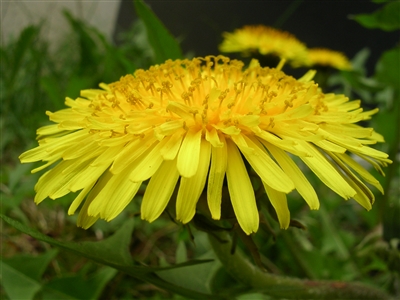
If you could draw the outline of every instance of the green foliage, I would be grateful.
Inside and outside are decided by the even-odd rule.
[[[80,299],[84,300],[91,299],[98,299],[107,283],[117,274],[117,270],[110,267],[104,267],[93,274],[88,275],[86,274],[69,275],[59,278],[55,278],[48,282],[43,286],[42,295],[42,300],[65,299]]]
[[[47,266],[57,253],[54,249],[38,256],[26,255],[19,255],[8,259],[4,259],[0,264],[0,268],[2,271],[2,284],[6,292],[11,299],[33,299],[34,295],[42,288],[41,278]]]
[[[400,12],[400,1],[394,1],[386,4],[380,9],[370,14],[360,14],[353,16],[354,20],[355,20],[363,26],[367,28],[378,28],[387,31],[392,31],[400,29],[400,20],[399,16]],[[379,2],[384,2],[383,0]]]
[[[46,200],[38,208],[33,204],[34,186],[39,174],[29,174],[30,165],[20,165],[16,159],[28,146],[33,147],[35,133],[33,129],[48,123],[44,110],[62,109],[65,96],[77,98],[81,89],[95,88],[101,82],[111,83],[124,75],[168,59],[181,58],[182,54],[177,42],[144,2],[140,0],[134,2],[139,19],[129,31],[120,35],[118,47],[106,39],[103,34],[83,21],[76,19],[68,12],[63,13],[72,31],[53,50],[41,37],[41,25],[32,25],[23,30],[16,40],[1,46],[0,119],[2,159],[0,181],[2,224],[2,277],[0,297],[6,299],[189,299],[223,298],[245,300],[250,299],[272,299],[261,290],[256,290],[230,276],[214,254],[205,233],[198,231],[189,225],[181,226],[172,223],[167,215],[151,224],[138,221],[134,229],[133,215],[139,210],[138,199],[132,202],[126,211],[110,223],[102,222],[85,231],[75,226],[76,217],[66,216],[66,207],[72,201],[67,197],[54,201]],[[398,188],[395,183],[400,177],[397,161],[388,168],[384,183],[385,195],[376,199],[377,204],[371,212],[364,212],[350,200],[345,204],[324,188],[319,187],[319,181],[311,174],[306,174],[323,197],[321,210],[310,212],[299,197],[291,194],[289,200],[292,216],[305,225],[305,230],[291,228],[287,231],[280,231],[274,218],[269,215],[254,238],[263,265],[270,273],[314,279],[356,280],[380,287],[398,296],[400,259],[398,242],[400,205],[398,201]],[[373,117],[370,125],[385,137],[387,144],[383,145],[394,161],[398,150],[400,121],[399,47],[384,51],[377,65],[375,74],[368,78],[364,67],[369,54],[367,49],[361,50],[353,60],[356,69],[350,72],[340,72],[329,76],[327,88],[346,93],[352,98],[360,98],[370,107],[379,107],[380,113]],[[370,15],[358,15],[355,19],[366,27],[393,30],[400,28],[398,19],[399,1],[374,0],[378,3],[387,2],[383,8]],[[198,229],[230,228],[233,224],[222,222],[216,227],[197,225]],[[239,239],[235,249],[246,251],[251,261],[251,253]],[[382,224],[384,233],[377,232]],[[60,251],[51,250],[50,245],[56,248]]]
[[[153,48],[155,53],[155,63],[161,63],[169,59],[175,59],[182,58],[180,47],[175,39],[158,19],[142,0],[134,0],[136,11],[138,15],[144,23],[146,27],[147,36],[149,41]]]

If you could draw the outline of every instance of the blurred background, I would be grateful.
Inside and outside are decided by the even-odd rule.
[[[385,196],[373,189],[376,199],[374,207],[369,213],[352,200],[345,202],[322,185],[310,171],[307,175],[321,197],[321,210],[311,212],[298,195],[290,195],[290,209],[293,217],[308,229],[291,228],[283,232],[271,217],[271,233],[260,230],[254,238],[264,264],[270,272],[312,279],[354,280],[370,284],[399,296],[400,245],[400,191],[398,162],[400,89],[399,77],[399,30],[382,30],[378,28],[366,28],[352,19],[354,15],[373,12],[382,8],[387,1],[300,1],[153,1],[145,1],[178,41],[186,57],[219,54],[218,46],[222,41],[221,33],[250,24],[263,24],[290,32],[309,47],[324,47],[343,52],[353,63],[354,71],[320,70],[325,77],[320,86],[326,91],[344,93],[352,99],[361,99],[365,109],[378,107],[381,112],[362,125],[374,127],[387,141],[375,147],[388,153],[395,163],[385,169],[386,177],[382,177],[372,168],[368,169],[384,186]],[[174,223],[166,216],[150,224],[139,219],[140,196],[135,199],[120,216],[111,222],[100,221],[87,231],[76,227],[76,216],[67,216],[67,210],[75,195],[70,194],[56,201],[46,200],[38,206],[33,202],[35,184],[42,173],[30,174],[30,170],[39,165],[19,163],[18,157],[23,151],[36,146],[36,128],[49,124],[45,111],[63,110],[65,97],[77,98],[82,89],[96,88],[100,82],[112,82],[139,68],[147,68],[155,62],[155,48],[149,41],[144,23],[136,14],[133,1],[5,1],[1,1],[0,106],[1,157],[0,182],[0,212],[20,222],[26,227],[62,241],[100,241],[110,236],[128,220],[134,219],[135,225],[129,251],[137,263],[152,266],[173,264],[196,258],[213,258],[206,233]],[[1,255],[4,261],[0,291],[0,299],[185,299],[177,295],[65,251],[56,251],[47,244],[22,233],[1,221]],[[217,262],[173,273],[166,273],[165,278],[180,278],[178,283],[202,292],[240,293],[244,295],[241,299],[272,299],[261,294],[246,296],[251,291],[230,277]],[[28,276],[31,284],[22,298],[15,297],[21,292],[20,285]],[[285,72],[299,72],[285,65]],[[239,246],[248,254],[246,247],[239,242]],[[71,286],[92,288],[71,289]],[[3,278],[15,278],[6,282]]]
[[[398,32],[385,32],[378,29],[368,31],[350,18],[356,14],[374,12],[379,6],[375,3],[365,0],[342,1],[276,0],[254,1],[191,1],[179,0],[173,1],[147,0],[146,2],[171,32],[180,42],[183,52],[203,56],[218,53],[218,46],[222,41],[221,32],[226,31],[230,32],[237,28],[251,24],[262,24],[284,30],[293,34],[309,47],[324,47],[332,49],[338,49],[351,58],[366,45],[371,51],[370,57],[366,63],[369,73],[372,71],[381,52],[385,49],[393,47],[398,41],[399,36]],[[58,42],[68,31],[68,23],[62,15],[62,10],[66,9],[75,17],[96,28],[105,35],[108,40],[120,44],[120,34],[130,29],[137,18],[132,1],[54,1],[43,2],[23,1],[14,1],[2,2],[1,21],[2,38],[4,43],[17,36],[26,25],[43,23],[42,34],[53,45]]]

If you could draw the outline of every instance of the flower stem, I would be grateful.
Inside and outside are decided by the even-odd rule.
[[[382,291],[361,283],[337,281],[317,280],[304,280],[270,274],[263,271],[248,261],[238,248],[233,255],[231,252],[232,242],[228,233],[220,231],[209,235],[209,239],[215,253],[229,274],[238,281],[258,291],[277,298],[294,299],[371,299],[375,300],[380,299],[389,300],[390,296]]]

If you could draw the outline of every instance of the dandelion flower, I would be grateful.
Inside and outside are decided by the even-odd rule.
[[[272,54],[288,61],[295,65],[303,64],[303,62],[307,60],[307,47],[293,35],[287,32],[262,25],[248,25],[236,30],[232,33],[227,32],[223,33],[224,40],[223,41],[219,48],[221,52],[227,53],[230,52],[240,52],[245,53],[253,51],[257,51],[263,55]]]
[[[370,118],[377,110],[363,112],[358,101],[351,101],[343,95],[323,94],[312,80],[312,71],[297,80],[276,69],[263,68],[255,61],[244,71],[242,62],[221,56],[170,61],[144,70],[138,70],[132,75],[128,75],[113,83],[100,85],[102,89],[84,90],[76,100],[66,98],[67,109],[46,113],[54,124],[37,129],[39,146],[22,154],[19,159],[24,163],[42,161],[46,163],[32,172],[56,165],[41,176],[35,187],[35,202],[40,203],[46,198],[56,199],[72,192],[80,191],[68,210],[72,215],[83,202],[78,219],[78,225],[87,229],[99,218],[109,221],[116,217],[134,197],[143,182],[147,183],[141,206],[141,218],[153,222],[164,210],[177,186],[176,207],[176,218],[183,223],[190,222],[196,212],[196,204],[204,189],[207,196],[208,206],[213,219],[221,219],[221,197],[225,179],[230,198],[238,223],[247,235],[257,231],[259,224],[259,216],[254,192],[245,161],[261,179],[266,192],[276,212],[282,228],[288,228],[290,217],[286,195],[295,189],[301,194],[311,209],[318,209],[319,203],[316,192],[292,158],[298,157],[331,189],[345,199],[353,198],[369,210],[375,198],[363,180],[382,191],[380,184],[354,159],[353,155],[363,158],[378,169],[390,162],[385,154],[368,146],[384,139],[372,129],[360,127],[356,123]]]
[[[341,70],[352,70],[352,65],[348,59],[343,53],[323,48],[312,48],[308,50],[308,60],[306,65],[310,66],[314,66],[316,65],[335,68]]]

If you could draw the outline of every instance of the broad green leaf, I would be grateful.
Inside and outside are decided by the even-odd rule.
[[[108,282],[117,274],[117,270],[110,267],[105,267],[96,273],[86,278],[81,274],[54,279],[48,283],[44,285],[42,294],[43,294],[42,300],[51,300],[56,299],[60,300],[65,299],[80,299],[84,300],[93,299],[97,299]]]
[[[148,39],[155,53],[155,63],[162,63],[169,59],[177,59],[182,58],[182,55],[180,47],[175,39],[171,34],[165,27],[148,6],[141,0],[134,0],[134,3],[137,14],[144,23],[146,27]]]
[[[387,31],[392,31],[400,29],[400,1],[396,1],[387,3],[384,7],[370,14],[359,14],[354,16],[353,19],[363,26],[367,28],[378,28]]]
[[[185,241],[180,241],[178,244],[176,251],[176,263],[183,263],[187,261],[187,251],[186,246],[184,242]]]
[[[194,265],[180,268],[157,272],[157,275],[163,279],[173,284],[199,292],[203,293],[212,294],[212,281],[216,273],[222,265],[218,260],[215,260],[210,262],[199,265]],[[200,258],[204,259],[215,259],[213,252],[208,252]]]
[[[2,286],[10,299],[33,299],[34,295],[42,288],[41,278],[50,261],[54,258],[57,253],[57,250],[52,250],[38,256],[28,255],[20,255],[12,257],[13,258],[3,259],[0,263],[0,267],[2,279]]]

